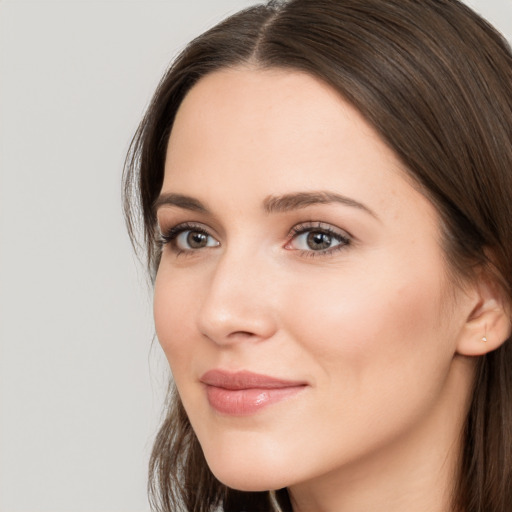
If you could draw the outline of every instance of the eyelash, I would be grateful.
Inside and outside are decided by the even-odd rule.
[[[301,256],[308,257],[314,257],[331,255],[339,251],[347,248],[351,243],[351,238],[346,232],[342,233],[321,222],[309,222],[299,224],[293,227],[288,235],[288,240],[284,247],[288,246],[300,235],[310,232],[315,232],[327,235],[340,242],[333,247],[317,251],[311,250],[295,249]],[[198,251],[198,249],[181,249],[177,247],[176,240],[180,234],[189,231],[202,234],[213,238],[209,231],[201,225],[187,222],[175,226],[169,229],[164,232],[160,232],[160,241],[161,247],[168,245],[176,255],[184,254],[190,254]]]
[[[176,244],[176,240],[179,235],[187,231],[191,231],[203,234],[207,236],[211,237],[211,234],[205,228],[200,225],[186,222],[175,226],[169,229],[164,232],[160,232],[160,240],[161,246],[169,245],[174,253],[178,255],[185,253],[192,253],[197,250],[192,249],[186,250],[178,248]]]
[[[336,246],[321,250],[316,251],[312,250],[306,250],[296,249],[302,257],[310,257],[329,256],[347,248],[351,243],[351,237],[345,232],[341,232],[328,225],[321,222],[308,222],[299,224],[293,227],[289,235],[289,240],[286,245],[288,245],[300,235],[311,232],[323,234],[327,235],[340,242]]]

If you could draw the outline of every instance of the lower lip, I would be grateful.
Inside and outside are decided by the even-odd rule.
[[[306,386],[298,386],[278,388],[254,388],[238,390],[233,390],[212,386],[206,386],[206,390],[207,396],[210,406],[220,413],[235,416],[245,416],[254,414],[267,406],[289,398],[303,390]]]

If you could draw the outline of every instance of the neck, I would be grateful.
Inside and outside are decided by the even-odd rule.
[[[313,480],[289,488],[294,512],[314,511],[321,512],[409,512],[447,512],[453,510],[453,495],[458,476],[459,458],[462,448],[462,433],[469,405],[470,392],[473,375],[473,361],[456,356],[442,396],[426,418],[382,448],[354,462]]]

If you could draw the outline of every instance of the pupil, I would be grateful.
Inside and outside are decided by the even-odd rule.
[[[310,248],[316,250],[328,249],[331,245],[332,241],[332,237],[328,234],[316,232],[313,232],[308,235],[307,239],[307,243]]]
[[[207,237],[208,236],[203,233],[197,232],[190,232],[187,237],[187,241],[188,245],[192,248],[201,248],[206,246],[207,242]]]

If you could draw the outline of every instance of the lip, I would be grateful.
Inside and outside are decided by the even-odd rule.
[[[219,413],[234,416],[245,416],[254,414],[266,407],[291,397],[303,390],[307,386],[307,382],[285,380],[247,371],[231,372],[216,369],[206,372],[199,380],[205,385],[207,398],[210,406]]]

